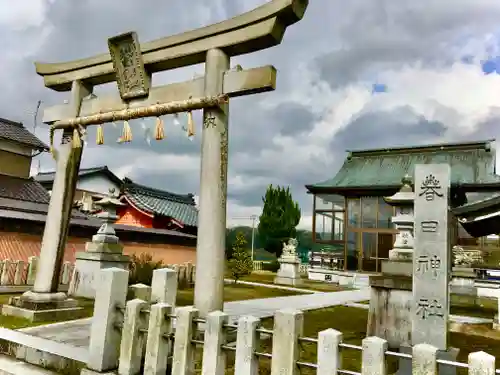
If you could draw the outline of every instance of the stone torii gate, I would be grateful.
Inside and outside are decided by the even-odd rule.
[[[56,129],[63,129],[63,137],[56,153],[57,166],[34,289],[23,298],[50,300],[62,298],[57,292],[58,277],[67,237],[74,194],[83,145],[81,137],[87,127],[121,120],[130,131],[127,120],[203,109],[200,192],[198,230],[195,305],[203,316],[211,311],[223,308],[223,288],[226,215],[229,98],[274,90],[276,81],[275,67],[267,66],[246,70],[230,70],[230,57],[254,52],[280,44],[287,27],[299,21],[303,17],[309,0],[272,0],[256,9],[219,23],[180,34],[141,44],[134,32],[108,39],[109,53],[66,63],[36,63],[36,72],[44,78],[45,86],[56,91],[71,91],[70,103],[50,107],[44,111],[43,122],[51,126],[51,139]],[[185,82],[150,88],[153,73],[205,62],[205,76]],[[119,93],[100,97],[91,95],[94,86],[117,81]]]

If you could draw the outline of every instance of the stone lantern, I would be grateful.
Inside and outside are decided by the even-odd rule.
[[[77,297],[94,298],[96,285],[97,276],[99,271],[106,268],[115,268],[128,269],[129,263],[129,257],[123,254],[123,246],[116,235],[113,225],[117,218],[116,209],[124,204],[117,199],[114,189],[110,189],[108,196],[95,203],[103,210],[95,216],[103,221],[103,223],[96,234],[92,236],[92,241],[86,243],[85,251],[76,253],[75,271],[72,278],[69,290],[69,294]]]
[[[412,262],[413,256],[414,239],[413,235],[414,225],[414,193],[411,185],[412,181],[410,176],[406,175],[402,178],[403,187],[395,194],[393,196],[384,198],[388,204],[395,207],[396,214],[392,217],[392,221],[399,232],[397,233],[393,249],[389,251],[389,261],[408,262]]]
[[[126,205],[118,200],[115,194],[115,189],[111,188],[108,195],[102,199],[94,203],[103,210],[95,216],[103,221],[103,223],[96,234],[92,238],[92,242],[97,243],[118,244],[118,238],[116,235],[113,225],[118,218],[116,212],[117,208]]]

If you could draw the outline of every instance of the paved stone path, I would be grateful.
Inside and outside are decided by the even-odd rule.
[[[238,284],[251,285],[256,286],[276,289],[287,290],[302,293],[325,293],[320,291],[305,288],[301,288],[286,286],[272,284],[258,283],[260,282],[244,281],[241,280],[236,283]],[[225,282],[228,284],[234,283],[234,281],[229,279],[225,279]]]
[[[252,315],[261,318],[273,316],[276,311],[285,308],[294,308],[302,310],[310,310],[323,308],[338,305],[343,305],[349,302],[363,301],[369,299],[369,288],[365,289],[323,293],[315,293],[292,296],[249,300],[230,302],[224,303],[224,311],[230,315],[230,320],[234,322],[242,315]],[[67,344],[72,347],[88,347],[89,343],[90,326],[92,318],[79,320],[23,329],[19,331],[35,336],[41,337]]]

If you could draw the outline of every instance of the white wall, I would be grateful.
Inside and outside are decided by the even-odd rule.
[[[107,195],[110,188],[114,188],[116,193],[118,193],[120,188],[119,186],[104,176],[99,174],[95,174],[93,175],[80,177],[79,181],[78,181],[76,189],[91,192]]]
[[[22,145],[6,140],[0,140],[0,150],[1,150],[17,154],[19,154],[27,156],[31,156],[32,154],[32,148],[29,146]]]

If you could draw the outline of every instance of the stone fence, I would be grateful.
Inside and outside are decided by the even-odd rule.
[[[259,261],[253,261],[253,270],[256,271],[264,271],[265,269],[264,263],[269,263],[271,262]],[[300,264],[299,268],[299,272],[302,274],[307,274],[308,268],[309,267],[308,264]]]
[[[17,261],[6,259],[0,262],[0,286],[28,286],[34,284],[38,261],[38,257],[33,256],[28,259],[28,262],[17,260]],[[60,284],[63,286],[68,286],[70,282],[74,267],[72,263],[68,262],[64,262],[60,274]]]
[[[438,359],[438,348],[425,344],[416,345],[410,354],[389,351],[387,341],[378,337],[367,337],[358,345],[344,343],[342,333],[333,329],[322,330],[317,337],[303,337],[304,316],[302,311],[290,309],[278,311],[274,316],[274,326],[272,330],[262,328],[258,318],[251,316],[242,316],[236,321],[231,321],[226,313],[219,311],[212,312],[204,319],[200,319],[198,310],[192,307],[175,308],[176,283],[177,277],[172,269],[162,269],[154,271],[152,286],[136,286],[134,299],[127,301],[129,272],[118,269],[101,270],[99,276],[102,287],[97,291],[94,315],[92,322],[87,369],[98,372],[115,371],[122,375],[143,374],[166,374],[168,363],[172,363],[172,375],[193,374],[197,363],[195,352],[203,352],[199,359],[202,374],[223,374],[226,368],[233,365],[230,351],[234,354],[234,372],[239,375],[254,375],[259,373],[260,358],[271,359],[271,374],[296,374],[298,368],[310,368],[322,375],[339,373],[368,375],[375,374],[384,375],[388,373],[387,357],[392,356],[411,364],[413,374],[437,375],[440,366],[453,366],[459,368],[468,368],[468,374],[495,375],[495,357],[483,352],[476,352],[469,355],[467,364]],[[347,349],[361,351],[361,373],[342,368],[342,352]],[[314,363],[300,361],[301,343],[317,344],[317,357]],[[268,352],[261,351],[259,344],[261,334],[272,336],[272,350]]]

